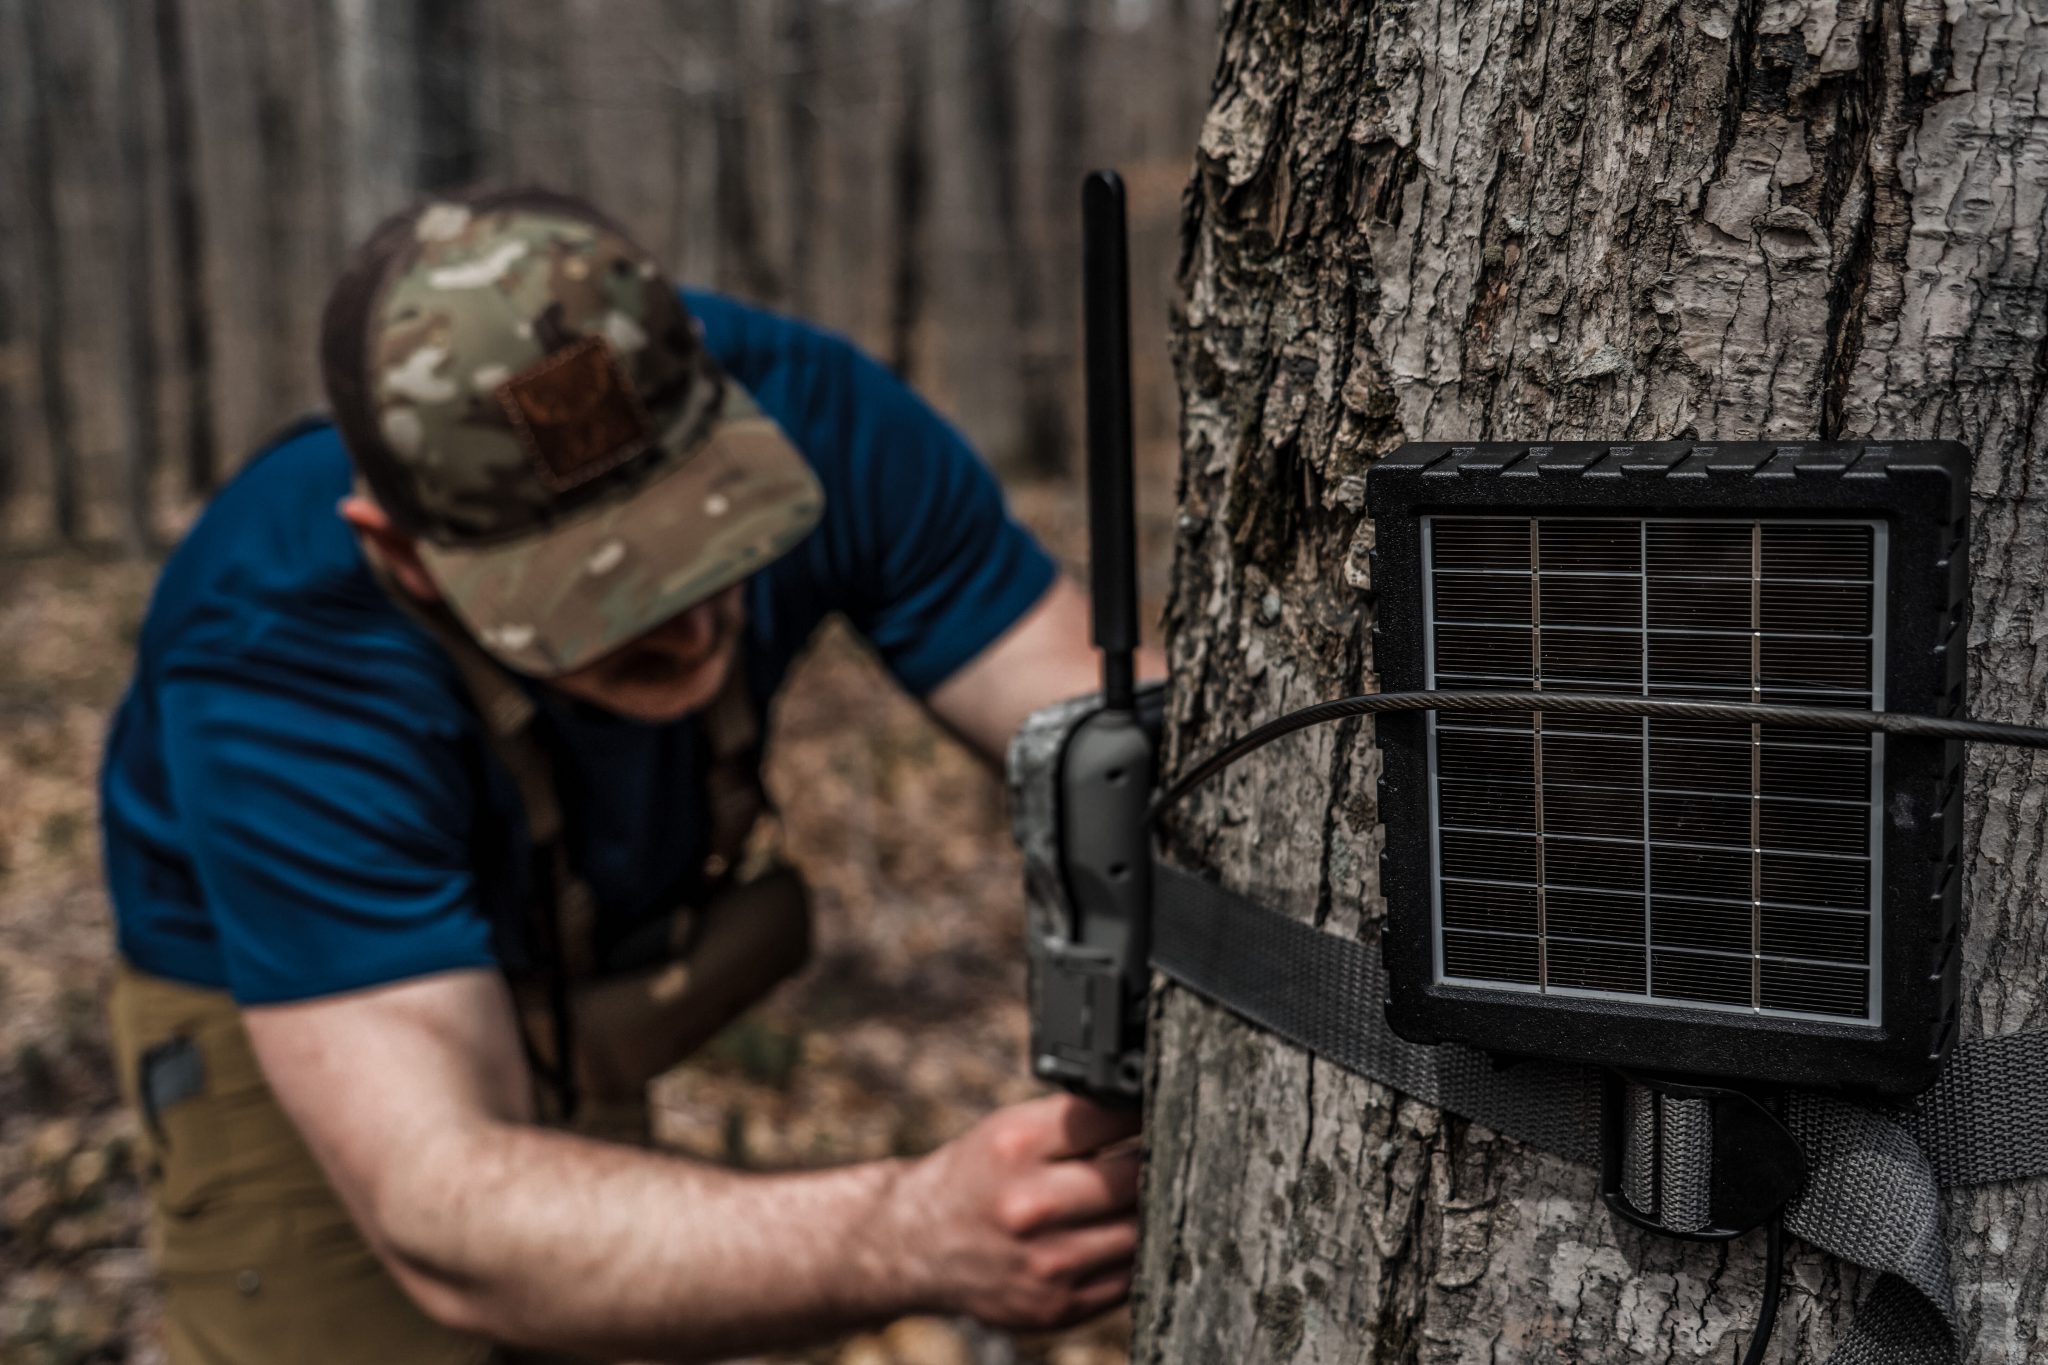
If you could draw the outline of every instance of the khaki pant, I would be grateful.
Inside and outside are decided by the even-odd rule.
[[[234,1002],[226,994],[167,981],[121,967],[111,1001],[115,1060],[125,1095],[136,1107],[142,1060],[153,1048],[187,1039],[201,1061],[204,1079],[197,1092],[162,1107],[143,1127],[144,1161],[151,1199],[151,1238],[164,1287],[170,1365],[538,1365],[542,1358],[512,1354],[433,1322],[415,1306],[377,1260],[262,1077]],[[646,1133],[645,1105],[635,1114],[607,1106],[602,1136]]]

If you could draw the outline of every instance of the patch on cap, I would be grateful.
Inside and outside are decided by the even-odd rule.
[[[591,334],[549,355],[499,386],[496,392],[513,428],[531,455],[544,483],[557,492],[572,490],[647,450],[652,427],[644,406],[603,335]]]

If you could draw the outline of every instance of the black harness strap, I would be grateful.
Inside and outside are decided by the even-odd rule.
[[[2048,1175],[2048,1031],[1959,1043],[1937,1085],[1913,1107],[1884,1111],[1815,1092],[1791,1095],[1785,1116],[1809,1162],[1805,1192],[1786,1210],[1785,1227],[1811,1244],[1882,1274],[1828,1365],[1916,1365],[1958,1358],[1957,1321],[1942,1229],[1940,1188]],[[1334,1064],[1534,1146],[1586,1164],[1598,1160],[1601,1075],[1596,1069],[1533,1061],[1505,1065],[1468,1047],[1418,1045],[1395,1036],[1385,1020],[1385,977],[1377,942],[1341,938],[1282,915],[1205,878],[1159,862],[1154,869],[1153,966],[1176,982]]]
[[[1281,915],[1204,878],[1155,862],[1152,965],[1181,984],[1336,1065],[1575,1161],[1594,1164],[1599,1158],[1600,1077],[1590,1069],[1533,1061],[1508,1065],[1468,1047],[1419,1045],[1396,1036],[1385,1022],[1386,978],[1377,943],[1341,938]]]

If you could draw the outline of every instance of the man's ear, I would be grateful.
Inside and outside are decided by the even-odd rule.
[[[395,526],[386,512],[373,501],[360,495],[349,495],[338,504],[338,513],[376,553],[391,574],[408,593],[425,602],[439,602],[441,593],[418,554],[414,538]]]

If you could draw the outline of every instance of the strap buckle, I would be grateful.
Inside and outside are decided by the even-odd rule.
[[[1610,1071],[1603,1077],[1601,1195],[1608,1207],[1623,1220],[1660,1235],[1703,1241],[1732,1239],[1770,1220],[1802,1191],[1808,1170],[1804,1152],[1765,1094],[1682,1077],[1665,1077]]]

